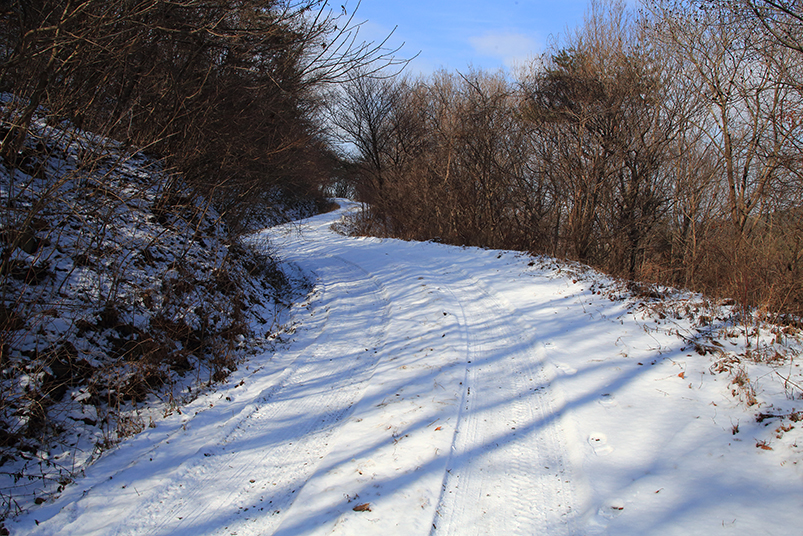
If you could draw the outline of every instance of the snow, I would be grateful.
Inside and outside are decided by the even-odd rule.
[[[632,297],[613,281],[581,267],[519,253],[339,235],[330,226],[357,205],[340,199],[341,210],[261,232],[252,239],[283,256],[291,281],[314,283],[307,299],[294,306],[285,344],[253,359],[230,376],[228,383],[198,398],[104,455],[58,497],[6,523],[12,534],[106,535],[297,534],[546,534],[553,535],[798,534],[803,497],[801,462],[799,341],[791,330],[740,324],[733,308],[711,304],[696,295],[675,293],[662,300]]]

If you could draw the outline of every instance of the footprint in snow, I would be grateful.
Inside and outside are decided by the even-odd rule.
[[[611,446],[607,444],[607,435],[600,433],[593,433],[588,437],[588,442],[591,446],[595,453],[599,456],[603,456],[609,454],[615,450]]]
[[[613,395],[609,393],[604,393],[598,401],[598,403],[604,407],[613,407],[618,405],[618,403]]]
[[[615,498],[606,505],[600,507],[598,511],[598,515],[604,518],[609,519],[613,519],[617,517],[623,513],[625,506],[625,501],[619,498]]]
[[[577,370],[569,365],[565,363],[556,363],[554,364],[558,371],[560,375],[570,376],[576,374]]]

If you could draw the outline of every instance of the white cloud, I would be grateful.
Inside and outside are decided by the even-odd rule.
[[[537,41],[531,37],[520,33],[500,31],[490,31],[478,36],[470,37],[469,41],[477,54],[502,60],[506,66],[511,67],[515,64],[522,62],[535,55],[540,47]]]

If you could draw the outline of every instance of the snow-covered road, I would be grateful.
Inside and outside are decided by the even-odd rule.
[[[563,462],[563,435],[554,418],[553,403],[537,353],[535,332],[520,320],[514,309],[444,255],[433,255],[431,244],[394,244],[402,250],[377,250],[375,240],[334,239],[329,228],[336,215],[273,232],[272,241],[287,259],[315,275],[320,293],[309,316],[323,316],[314,332],[323,334],[306,351],[321,357],[315,360],[323,385],[337,392],[348,392],[344,384],[355,385],[354,396],[344,396],[335,406],[342,416],[324,454],[310,464],[316,467],[290,509],[275,519],[278,534],[320,533],[369,534],[531,534],[549,529],[549,534],[569,534],[571,481]],[[260,523],[256,532],[263,534],[273,531]]]
[[[803,505],[800,467],[801,451],[791,430],[769,450],[756,449],[754,439],[771,436],[730,393],[730,376],[709,373],[712,358],[683,350],[683,340],[628,310],[625,304],[595,294],[586,282],[545,261],[541,265],[522,254],[337,235],[329,228],[342,211],[266,231],[273,248],[316,285],[305,303],[296,307],[294,341],[275,353],[256,358],[234,374],[230,382],[107,454],[52,503],[43,505],[8,525],[14,534],[105,535],[241,535],[353,534],[402,535],[735,534],[796,534]],[[785,389],[767,378],[767,396]],[[691,329],[677,318],[674,330]],[[743,424],[738,435],[732,432],[734,422]]]

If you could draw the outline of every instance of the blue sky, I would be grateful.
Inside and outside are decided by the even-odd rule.
[[[567,28],[572,29],[581,24],[588,4],[588,0],[362,0],[354,21],[367,21],[360,30],[360,40],[380,41],[398,26],[388,44],[392,47],[405,42],[402,55],[411,56],[420,53],[407,69],[413,74],[428,74],[442,67],[450,71],[466,71],[469,65],[488,70],[507,68],[543,52],[552,36],[565,35]],[[333,0],[332,5],[343,3],[349,14],[357,5],[357,0]]]

